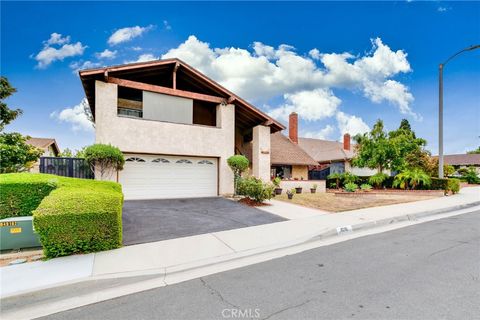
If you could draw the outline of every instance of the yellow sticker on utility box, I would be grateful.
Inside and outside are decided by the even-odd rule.
[[[15,233],[20,233],[22,232],[22,228],[20,227],[15,227],[17,228],[12,228],[10,229],[10,233],[14,234]]]

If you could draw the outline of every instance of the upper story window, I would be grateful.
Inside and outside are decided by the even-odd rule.
[[[143,94],[141,90],[139,90],[118,86],[118,101],[117,99],[118,106],[117,111],[118,115],[120,115],[139,118],[143,118]]]

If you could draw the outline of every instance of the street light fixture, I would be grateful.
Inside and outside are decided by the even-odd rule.
[[[443,154],[443,70],[445,65],[451,60],[460,54],[467,51],[471,51],[480,48],[480,45],[473,45],[466,48],[456,53],[450,57],[443,63],[439,63],[439,161],[438,174],[439,178],[444,178],[444,172],[443,167],[444,163]]]

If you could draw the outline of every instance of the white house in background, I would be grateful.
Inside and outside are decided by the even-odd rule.
[[[235,154],[245,154],[246,147],[251,148],[251,173],[266,181],[270,181],[270,134],[283,130],[284,126],[198,71],[178,59],[137,63],[79,71],[80,77],[94,118],[96,131],[96,142],[117,146],[125,154],[126,162],[124,169],[108,179],[120,181],[126,199],[144,199],[202,197],[233,194],[233,174],[226,162],[227,158]]]
[[[57,144],[55,139],[51,138],[41,138],[31,137],[25,142],[28,144],[38,148],[44,151],[42,155],[40,156],[45,157],[57,157],[60,152],[60,150]],[[29,170],[29,172],[36,173],[40,172],[39,171],[39,167],[40,163],[38,160]]]

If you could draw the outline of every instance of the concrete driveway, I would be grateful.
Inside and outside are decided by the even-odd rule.
[[[178,199],[150,200],[133,200],[125,201],[123,208],[123,245],[128,245],[151,242],[221,231],[277,222],[286,220],[276,215],[265,212],[261,210],[243,205],[230,200],[219,197],[212,198]]]

